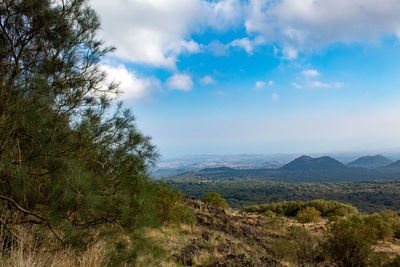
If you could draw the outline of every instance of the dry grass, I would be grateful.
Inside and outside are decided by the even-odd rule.
[[[396,256],[400,255],[400,244],[395,244],[391,242],[381,242],[376,245],[373,246],[374,251],[377,252],[382,252],[386,253],[392,258],[396,257]]]
[[[139,256],[137,260],[137,265],[146,267],[151,266],[170,267],[175,266],[179,266],[172,257],[173,254],[179,251],[192,241],[193,239],[201,237],[202,230],[198,227],[185,225],[181,225],[177,226],[176,225],[164,226],[155,229],[151,228],[146,229],[145,234],[145,238],[152,240],[154,244],[158,244],[165,252],[166,255],[158,259],[154,258],[151,252],[154,251],[154,247],[148,247],[147,251],[143,251]]]
[[[15,230],[20,239],[14,242],[8,249],[0,250],[0,266],[7,266],[24,267],[29,266],[34,267],[38,266],[61,267],[79,266],[84,267],[89,267],[106,266],[106,251],[105,244],[99,243],[80,253],[75,253],[71,248],[61,248],[54,246],[50,246],[51,241],[45,245],[39,246],[30,232],[28,228],[20,227]],[[0,235],[0,244],[4,244],[5,237],[4,235]]]
[[[201,236],[202,230],[196,226],[181,225],[179,226],[164,226],[160,228],[156,229],[147,229],[146,232],[145,237],[157,242],[159,244],[166,250],[171,251],[176,251],[181,249],[192,240]]]

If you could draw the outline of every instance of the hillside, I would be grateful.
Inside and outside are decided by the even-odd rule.
[[[168,222],[159,227],[148,227],[143,230],[143,237],[138,244],[143,247],[137,251],[137,260],[123,266],[224,266],[252,266],[256,267],[273,266],[400,266],[400,217],[398,213],[386,210],[374,215],[359,215],[351,205],[322,200],[316,200],[304,203],[298,201],[273,203],[250,207],[242,211],[229,209],[224,210],[212,205],[186,196],[181,204],[190,212],[194,219],[190,223]],[[114,263],[115,258],[110,258],[110,246],[105,242],[99,242],[82,251],[75,251],[67,247],[54,247],[54,243],[35,243],[28,228],[24,227],[18,230],[24,232],[25,240],[18,240],[15,249],[0,255],[0,266],[53,266],[57,267],[74,266],[122,266]],[[178,221],[184,219],[189,213],[177,213]],[[122,246],[118,258],[127,257]],[[7,246],[5,236],[0,235],[2,244]],[[321,216],[334,215],[328,220],[321,220]],[[354,261],[360,262],[360,265],[349,265]],[[343,214],[352,215],[346,218]],[[285,216],[297,216],[289,218]],[[119,242],[120,247],[124,243]]]
[[[265,216],[261,214],[241,212],[233,210],[223,210],[195,199],[186,197],[184,201],[194,212],[196,216],[196,224],[191,227],[185,225],[177,226],[164,226],[160,229],[152,229],[147,231],[147,237],[159,244],[168,252],[164,257],[156,261],[149,255],[143,255],[140,259],[139,266],[144,266],[149,263],[159,266],[276,266],[345,266],[348,260],[354,259],[370,265],[379,260],[379,267],[384,263],[399,264],[395,257],[400,255],[400,244],[398,239],[389,238],[379,242],[371,241],[355,244],[350,240],[340,241],[345,242],[344,246],[351,252],[351,244],[357,249],[361,243],[364,255],[353,254],[352,259],[342,258],[339,251],[333,250],[325,250],[323,245],[328,239],[328,233],[331,227],[327,221],[318,220],[312,223],[301,223],[283,216]],[[283,202],[275,204],[286,206],[296,203]],[[362,230],[354,234],[371,234]],[[384,216],[395,216],[389,218],[398,218],[394,214]],[[375,220],[382,215],[374,215]],[[360,217],[367,221],[370,217]],[[344,233],[352,235],[352,231]],[[374,230],[371,228],[363,230]]]
[[[348,162],[348,166],[365,167],[378,167],[387,166],[394,162],[381,155],[376,155],[374,156],[364,156],[357,159],[349,163]]]
[[[299,157],[280,168],[280,170],[291,171],[309,171],[330,170],[342,170],[347,168],[344,164],[332,158],[327,156],[316,158],[308,157],[310,156],[303,156]]]

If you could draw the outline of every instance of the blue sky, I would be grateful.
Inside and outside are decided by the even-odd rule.
[[[190,154],[289,153],[303,153],[362,150],[391,151],[400,148],[400,62],[400,2],[396,0],[223,0],[216,1],[196,0],[97,0],[89,2],[99,14],[102,25],[101,38],[118,49],[102,62],[102,68],[108,75],[108,79],[120,82],[123,100],[135,113],[140,130],[152,137],[164,158]]]

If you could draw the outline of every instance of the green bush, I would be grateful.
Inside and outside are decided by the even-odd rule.
[[[270,210],[268,210],[262,214],[264,215],[264,216],[269,218],[273,218],[277,216],[278,215],[274,212]]]
[[[340,266],[367,266],[369,258],[372,253],[372,246],[376,241],[371,233],[371,229],[360,216],[354,216],[348,219],[340,219],[337,221],[330,224],[328,230],[328,236],[326,248],[329,256],[334,261]]]
[[[340,217],[354,215],[358,215],[358,210],[350,204],[346,204],[335,201],[329,201],[321,199],[314,200],[305,203],[301,201],[286,201],[274,203],[264,204],[257,206],[256,205],[248,207],[242,208],[246,212],[256,212],[262,214],[271,211],[279,215],[285,216],[292,217],[296,216],[299,211],[304,209],[307,207],[312,207],[320,212],[320,216],[325,217],[339,216]]]
[[[400,217],[399,213],[395,212],[391,210],[382,210],[379,214],[386,222],[390,223],[391,227],[393,231],[393,234],[395,238],[400,238]]]
[[[179,225],[180,224],[194,225],[196,221],[196,217],[194,212],[188,207],[184,205],[177,205],[170,210],[169,215],[168,221],[175,224]]]
[[[356,215],[358,214],[358,210],[353,206],[349,204],[341,203],[337,201],[332,200],[316,199],[318,200],[313,200],[307,203],[306,202],[306,206],[314,207],[315,208],[320,211],[320,212],[323,217],[340,216],[347,216]]]
[[[265,222],[265,226],[268,230],[281,231],[285,225],[285,224],[287,220],[285,217],[279,216],[269,217],[265,216],[267,217],[264,217]]]
[[[212,205],[222,209],[226,209],[228,206],[228,205],[225,199],[223,199],[219,193],[214,192],[212,193],[207,193],[204,197],[204,202],[208,203]]]
[[[156,195],[156,201],[158,206],[161,219],[163,223],[169,221],[170,213],[171,209],[175,206],[182,201],[183,197],[182,193],[178,190],[172,190],[170,186],[171,185],[166,184],[162,182],[159,182],[158,187],[158,189]]]
[[[369,215],[364,217],[363,219],[366,224],[370,229],[370,234],[374,236],[374,239],[379,240],[388,240],[392,238],[394,234],[393,231],[392,225],[389,220],[385,220],[383,217],[378,214],[372,214],[374,215]]]
[[[319,222],[321,219],[321,215],[320,211],[319,211],[313,207],[306,207],[306,208],[301,210],[297,213],[296,220],[301,223]]]
[[[273,243],[271,247],[271,251],[273,255],[277,258],[281,260],[288,261],[297,265],[311,265],[313,266],[324,259],[322,247],[320,238],[311,234],[310,232],[302,228],[298,227],[290,227],[285,238],[276,239]]]
[[[163,223],[184,224],[194,225],[196,218],[194,212],[190,208],[186,206],[182,203],[183,198],[183,194],[178,190],[172,190],[169,184],[166,184],[160,181],[159,186],[157,193],[157,201],[159,209],[160,216]]]
[[[301,209],[304,208],[304,203],[301,201],[285,201],[281,202],[273,203],[258,205],[260,206],[252,206],[243,208],[244,211],[249,212],[255,212],[263,214],[269,211],[273,212],[278,215],[285,216],[296,216],[297,212]]]

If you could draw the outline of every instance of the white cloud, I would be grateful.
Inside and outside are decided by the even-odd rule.
[[[327,88],[331,88],[331,85],[327,83],[325,83],[318,81],[313,81],[309,83],[309,86],[312,87]]]
[[[190,76],[185,74],[175,74],[169,78],[168,79],[166,82],[167,87],[172,90],[176,90],[189,91],[191,90],[193,86],[193,82]]]
[[[101,38],[105,40],[107,44],[117,47],[116,54],[121,59],[137,63],[149,64],[153,66],[174,69],[176,65],[177,57],[182,53],[196,53],[201,51],[202,45],[191,39],[191,34],[202,30],[207,27],[223,30],[243,20],[241,0],[222,0],[218,1],[196,0],[116,0],[112,1],[106,0],[92,0],[91,4],[99,14],[102,25]]]
[[[226,46],[227,49],[231,47],[239,47],[245,50],[247,54],[252,55],[254,51],[255,48],[259,45],[264,44],[266,43],[264,38],[261,36],[257,36],[257,37],[253,39],[249,39],[248,37],[240,38],[242,39],[236,39],[234,40],[228,44]]]
[[[314,80],[317,79],[315,78],[321,75],[317,70],[313,69],[306,69],[301,72],[302,77],[300,77],[300,83],[292,82],[292,86],[299,89],[304,88],[341,88],[343,84],[339,82],[330,83],[324,82],[318,80]]]
[[[343,85],[343,84],[339,82],[331,83],[327,83],[316,80],[317,81],[308,81],[303,84],[300,84],[293,82],[292,85],[293,86],[298,89],[305,88],[334,88],[338,89],[342,87]]]
[[[232,25],[238,24],[240,22],[244,19],[244,6],[242,5],[240,0],[224,0],[208,2],[203,0],[203,3],[208,6],[208,11],[211,15],[209,18],[209,24],[213,27],[217,29],[222,30]]]
[[[150,96],[154,90],[160,88],[160,84],[159,80],[155,78],[143,77],[139,77],[135,72],[129,71],[122,65],[116,67],[108,65],[100,65],[100,69],[106,73],[106,83],[114,82],[119,84],[119,89],[122,93],[121,97],[124,99],[137,99],[146,98]]]
[[[200,83],[204,84],[202,85],[214,84],[217,82],[210,76],[208,75],[206,76],[204,76],[201,80],[200,78]]]
[[[286,0],[275,1],[266,0],[250,0],[248,7],[248,13],[245,24],[248,34],[263,36],[271,44],[277,44],[284,58],[292,59],[297,57],[299,52],[315,49],[321,46],[339,42],[344,43],[348,43],[360,41],[371,41],[378,40],[383,35],[393,35],[400,38],[400,1],[396,0]]]
[[[315,77],[320,75],[320,74],[317,70],[313,69],[310,69],[302,71],[302,75],[306,76]]]
[[[268,80],[268,85],[271,86],[272,86],[276,83],[272,80],[270,80],[269,82]]]
[[[274,102],[278,102],[280,99],[279,95],[276,93],[272,93],[272,99]]]
[[[342,87],[342,83],[337,82],[333,83],[326,83],[318,81],[312,81],[314,82],[310,82],[310,86],[312,87],[329,88],[340,88]]]
[[[263,87],[267,84],[265,82],[261,81],[257,81],[255,84],[255,88],[258,89],[264,88]]]
[[[252,54],[257,46],[268,43],[277,47],[279,57],[290,59],[297,58],[299,52],[316,49],[322,46],[338,42],[347,43],[370,40],[378,40],[383,35],[394,35],[400,38],[400,1],[396,0],[253,0],[246,1],[238,0],[118,0],[111,1],[104,0],[91,0],[91,4],[96,10],[100,17],[102,24],[101,38],[105,40],[107,44],[113,45],[118,48],[115,55],[121,59],[137,63],[149,64],[153,66],[174,69],[179,56],[183,53],[198,53],[204,50],[204,44],[197,43],[191,36],[195,33],[200,33],[210,28],[219,31],[223,31],[239,26],[243,21],[249,36],[224,44],[213,42],[206,47],[217,55],[226,55],[228,47],[242,47],[248,54]]]
[[[293,86],[298,89],[303,88],[303,86],[297,83],[293,82],[292,85]]]
[[[247,53],[248,54],[253,54],[254,47],[253,43],[249,38],[245,37],[246,38],[238,39],[237,39],[233,41],[229,44],[229,46],[234,47],[240,47],[244,49]]]

